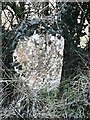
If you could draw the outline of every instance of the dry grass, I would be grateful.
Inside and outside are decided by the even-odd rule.
[[[88,85],[90,85],[90,80],[89,76],[85,74],[81,71],[79,70],[77,75],[72,78],[68,78],[68,80],[64,80],[62,84],[64,87],[64,92],[61,99],[60,99],[56,96],[59,94],[59,90],[57,88],[50,91],[49,89],[49,92],[47,88],[41,89],[36,93],[38,94],[34,94],[34,91],[30,89],[27,85],[27,83],[20,80],[21,81],[11,82],[11,83],[14,89],[13,92],[13,94],[9,93],[9,94],[13,95],[12,98],[13,98],[11,102],[8,103],[8,94],[3,92],[4,91],[7,89],[10,83],[10,81],[8,82],[7,80],[7,84],[0,92],[1,97],[0,98],[0,104],[1,106],[5,99],[6,98],[7,105],[3,107],[1,107],[0,114],[0,120],[2,117],[2,120],[9,119],[9,118],[13,120],[13,118],[18,119],[24,119],[22,120],[37,118],[35,119],[48,118],[52,119],[55,118],[80,118],[85,119],[89,117],[90,117],[90,112],[89,114],[90,107],[90,103],[88,99],[89,89],[88,90]]]

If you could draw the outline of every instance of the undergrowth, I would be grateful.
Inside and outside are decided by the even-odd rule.
[[[36,93],[38,94],[34,94],[34,91],[33,91],[29,88],[25,82],[21,83],[16,82],[12,83],[12,86],[14,86],[13,100],[12,101],[8,106],[1,107],[0,114],[0,119],[3,120],[22,120],[39,119],[39,120],[43,118],[44,119],[48,118],[49,119],[66,119],[64,118],[72,119],[70,118],[76,119],[80,118],[81,119],[89,119],[90,117],[90,102],[88,98],[89,96],[89,89],[90,79],[88,75],[83,73],[84,72],[80,71],[79,72],[76,76],[72,77],[74,78],[70,77],[66,80],[63,80],[61,84],[61,86],[62,84],[64,89],[63,94],[61,98],[59,98],[59,94],[60,92],[58,88],[57,88],[50,90],[46,89],[48,88],[41,89]],[[4,101],[4,97],[8,98],[6,97],[9,95],[2,97],[4,93],[2,91],[1,93],[1,100],[0,104],[2,105],[3,102],[1,101]],[[2,89],[7,89],[8,85],[4,88]]]

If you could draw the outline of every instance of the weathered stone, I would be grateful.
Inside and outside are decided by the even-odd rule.
[[[51,89],[57,87],[60,83],[62,69],[63,61],[63,56],[64,42],[64,38],[62,37],[58,39],[57,34],[56,36],[52,36],[47,34],[42,36],[42,35],[34,33],[31,37],[28,37],[28,39],[25,38],[26,41],[24,42],[19,42],[17,47],[16,50],[16,55],[18,59],[18,63],[19,61],[21,65],[22,63],[23,69],[26,72],[25,77],[27,81],[27,84],[32,88],[37,90],[42,88],[47,87],[47,89]]]

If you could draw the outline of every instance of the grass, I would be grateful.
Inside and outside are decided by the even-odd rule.
[[[1,112],[1,116],[0,116],[2,119],[0,120],[5,120],[12,119],[13,120],[15,117],[15,120],[18,119],[24,119],[26,120],[36,118],[36,119],[47,118],[53,119],[54,118],[62,118],[62,119],[66,118],[71,119],[71,118],[76,119],[80,118],[81,119],[88,119],[90,118],[90,114],[89,112],[90,108],[90,104],[88,100],[88,86],[90,83],[89,76],[81,71],[79,71],[76,76],[70,78],[70,76],[67,80],[63,80],[61,84],[62,86],[63,84],[63,93],[61,98],[58,97],[58,96],[60,92],[58,88],[52,89],[51,91],[46,88],[42,89],[41,88],[35,96],[30,90],[31,89],[27,90],[28,88],[25,82],[21,84],[17,82],[17,84],[13,83],[12,84],[14,87],[13,99],[11,103],[4,107],[0,107],[2,108],[0,112]],[[7,88],[6,86],[5,90]],[[4,98],[3,99],[4,101]],[[11,115],[11,118],[10,117]]]

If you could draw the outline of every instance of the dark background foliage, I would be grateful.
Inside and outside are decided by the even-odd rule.
[[[66,2],[68,3],[61,3],[57,2],[56,5],[58,20],[53,23],[52,24],[47,21],[49,20],[42,22],[42,23],[44,27],[44,30],[40,30],[44,32],[44,33],[48,31],[52,33],[53,34],[55,34],[55,31],[57,31],[63,36],[65,40],[64,59],[63,70],[62,74],[62,78],[59,89],[60,91],[58,96],[61,98],[64,92],[64,87],[63,80],[66,79],[72,75],[72,79],[76,74],[77,76],[78,68],[81,68],[84,72],[90,71],[90,36],[85,48],[83,48],[79,47],[80,43],[80,37],[82,37],[88,33],[83,32],[83,31],[88,25],[89,33],[90,31],[90,12],[89,8],[90,6],[90,2],[86,2],[78,3],[76,2],[72,3]],[[18,42],[18,38],[16,34],[15,33],[16,30],[20,25],[22,21],[28,18],[28,17],[31,13],[31,9],[34,8],[39,17],[43,16],[47,16],[52,15],[52,11],[48,6],[49,3],[48,2],[44,3],[32,4],[32,7],[29,3],[28,11],[25,11],[25,3],[23,2],[19,2],[19,5],[16,4],[16,2],[3,2],[2,5],[2,11],[7,10],[11,13],[11,18],[10,20],[8,16],[8,20],[10,23],[11,31],[9,28],[5,29],[5,23],[2,27],[2,60],[4,65],[2,66],[4,70],[3,75],[3,79],[6,79],[13,80],[14,75],[15,71],[14,70],[14,66],[12,66],[13,59],[12,56]],[[14,89],[12,85],[10,83],[8,87],[4,93],[9,95],[3,103],[3,106],[5,106],[9,104],[13,98],[12,97],[13,92],[10,92]],[[29,36],[33,34],[33,29],[38,29],[38,23],[36,23],[29,26],[30,27],[26,33]],[[17,23],[18,24],[14,24],[14,17],[16,17]],[[89,105],[85,108],[86,110],[90,109]],[[86,19],[88,23],[88,24],[84,25]],[[40,12],[41,7],[43,10],[43,6],[45,9]],[[50,24],[51,28],[48,28],[47,25]],[[4,83],[3,86],[4,87],[8,84]],[[81,20],[80,21],[79,24],[77,19]],[[89,116],[87,111],[86,116]],[[10,10],[13,9],[14,13]],[[20,29],[18,32],[22,32]],[[8,6],[10,7],[11,9],[9,9]],[[54,30],[54,32],[51,31]],[[33,23],[35,22],[34,20]]]

